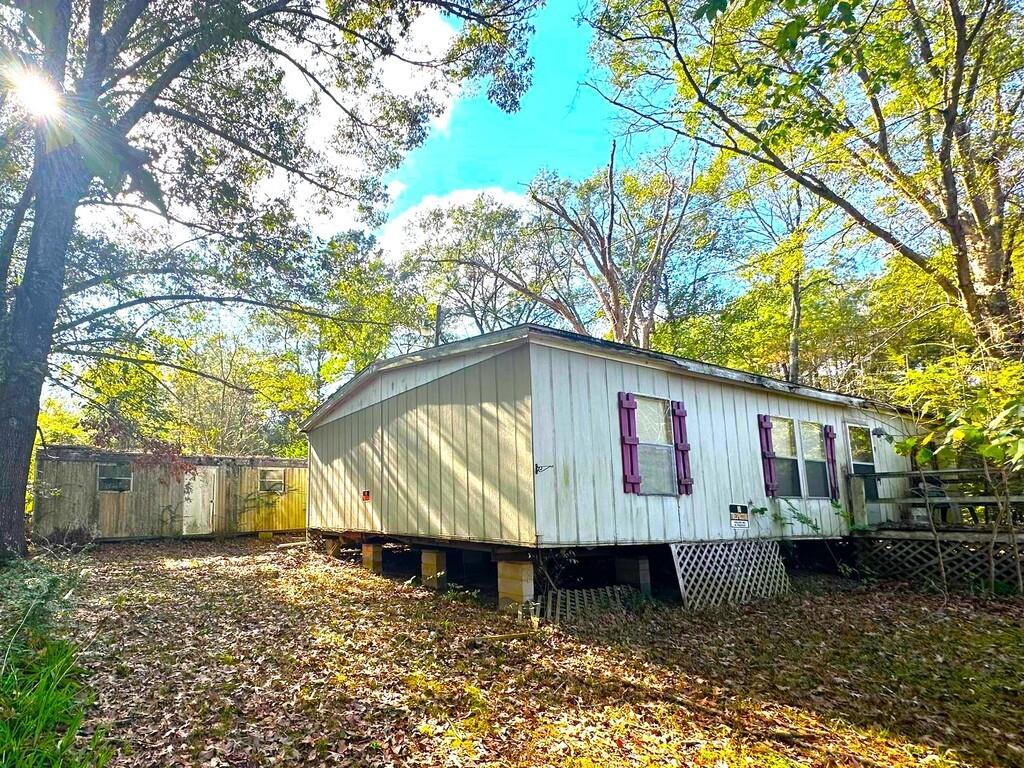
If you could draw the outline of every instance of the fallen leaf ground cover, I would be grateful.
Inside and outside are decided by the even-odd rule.
[[[932,596],[885,586],[840,591],[810,581],[785,600],[696,616],[658,603],[570,626],[548,627],[520,636],[527,627],[464,591],[435,595],[402,578],[375,577],[359,568],[355,552],[333,561],[317,551],[243,539],[231,541],[109,545],[50,566],[81,571],[81,581],[62,612],[62,633],[83,650],[79,658],[95,695],[84,736],[98,728],[115,751],[113,765],[567,766],[787,766],[1024,765],[1024,607],[1021,603]]]

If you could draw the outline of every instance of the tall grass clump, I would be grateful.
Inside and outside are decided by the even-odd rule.
[[[94,768],[107,764],[111,754],[98,733],[86,738],[78,738],[90,700],[77,662],[78,650],[70,644],[52,636],[52,618],[74,586],[72,577],[56,573],[39,560],[13,560],[0,565],[0,768]]]

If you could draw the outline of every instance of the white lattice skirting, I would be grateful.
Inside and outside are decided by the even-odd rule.
[[[548,591],[544,599],[540,604],[539,617],[555,623],[576,619],[586,615],[613,610],[621,610],[631,602],[641,599],[641,592],[629,586],[620,585],[600,588],[580,589],[560,589]]]
[[[869,573],[878,577],[938,584],[941,580],[936,543],[928,539],[901,540],[884,538],[878,539],[865,538],[861,543],[861,566]],[[981,542],[970,542],[942,539],[939,543],[947,579],[951,584],[986,585],[990,579],[989,544]],[[1014,551],[1009,544],[999,543],[992,552],[992,562],[996,580],[1016,585],[1016,568]]]
[[[790,585],[776,541],[761,539],[743,539],[732,541],[671,544],[682,599],[687,608],[696,610],[727,604],[737,604],[787,593]]]

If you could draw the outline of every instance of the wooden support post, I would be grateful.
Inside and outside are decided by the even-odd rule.
[[[645,557],[617,557],[615,561],[616,583],[636,587],[643,595],[651,596],[651,583],[649,559]]]
[[[362,546],[362,563],[364,568],[376,574],[383,574],[382,545],[378,543],[364,543]]]
[[[515,561],[501,560],[497,563],[498,577],[499,609],[515,612],[523,605],[534,601],[534,566],[532,562],[520,560]]]
[[[849,475],[848,480],[851,519],[854,527],[865,527],[868,523],[866,493],[866,486],[864,477],[853,475]]]
[[[421,563],[422,585],[427,588],[442,591],[447,588],[447,577],[446,554],[443,550],[437,550],[423,549],[421,553]]]
[[[334,537],[324,538],[325,554],[330,558],[335,558],[339,557],[342,547],[341,539]]]

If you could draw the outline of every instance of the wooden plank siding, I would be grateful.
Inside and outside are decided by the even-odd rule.
[[[37,456],[32,519],[34,533],[45,538],[56,532],[66,532],[75,538],[92,539],[99,535],[99,515],[96,503],[96,466],[88,463],[49,461],[42,453]]]
[[[133,472],[133,486],[131,491],[121,492],[95,492],[94,496],[98,514],[99,538],[134,538],[171,536],[180,535],[182,522],[183,478],[173,475],[166,467],[153,467]]]
[[[219,489],[225,495],[218,514],[215,514],[214,531],[228,533],[242,533],[270,531],[304,530],[306,523],[307,469],[299,467],[284,467],[284,493],[260,492],[259,487],[260,467],[227,465],[218,468]]]
[[[128,539],[182,536],[185,498],[193,476],[186,471],[174,471],[166,464],[141,460],[138,454],[106,453],[92,449],[60,447],[38,452],[32,534],[43,539],[58,539],[70,535],[83,539]],[[306,528],[307,468],[284,459],[238,459],[230,457],[183,458],[182,462],[192,460],[204,467],[215,467],[217,484],[212,513],[212,535],[272,531],[298,531]],[[132,464],[132,487],[130,491],[97,491],[97,464],[126,461]],[[285,493],[259,492],[259,473],[261,468],[284,469]]]
[[[175,477],[166,467],[151,467],[134,471],[132,490],[124,492],[97,492],[97,462],[57,461],[40,458],[37,463],[33,528],[35,534],[48,538],[54,531],[68,531],[78,538],[88,539],[153,537],[174,535],[176,529],[180,534],[183,487],[181,478]]]
[[[384,370],[367,382],[324,416],[321,425],[356,412],[437,379],[448,374],[495,356],[509,349],[510,344],[501,344],[436,359],[432,361],[412,364],[392,370]]]
[[[837,537],[849,531],[845,519],[828,499],[769,500],[765,493],[756,418],[761,413],[834,426],[840,477],[850,471],[846,424],[852,423],[881,428],[896,436],[912,428],[894,415],[685,374],[654,363],[638,362],[622,353],[601,354],[534,340],[529,346],[532,381],[533,459],[539,466],[552,466],[535,477],[537,535],[540,546],[568,546],[714,540],[750,537]],[[694,487],[692,496],[629,495],[623,492],[617,394],[621,391],[683,402],[686,407]],[[884,438],[873,437],[877,471],[904,470],[909,465]],[[751,514],[750,529],[732,529],[727,509],[730,502],[768,508],[766,515]],[[787,520],[784,525],[773,519],[772,510]],[[845,509],[846,489],[842,486],[840,507]],[[801,460],[800,469],[804,490],[807,480]],[[800,523],[800,517],[815,521],[815,525]],[[894,515],[895,509],[885,509],[883,515]]]
[[[409,389],[394,383],[395,393],[316,426],[309,432],[311,484],[309,523],[312,528],[524,545],[535,545],[533,486],[530,356],[527,345],[476,358],[462,355],[460,368],[423,362],[419,373],[404,380],[420,382]],[[363,492],[369,491],[370,499],[363,501]]]

